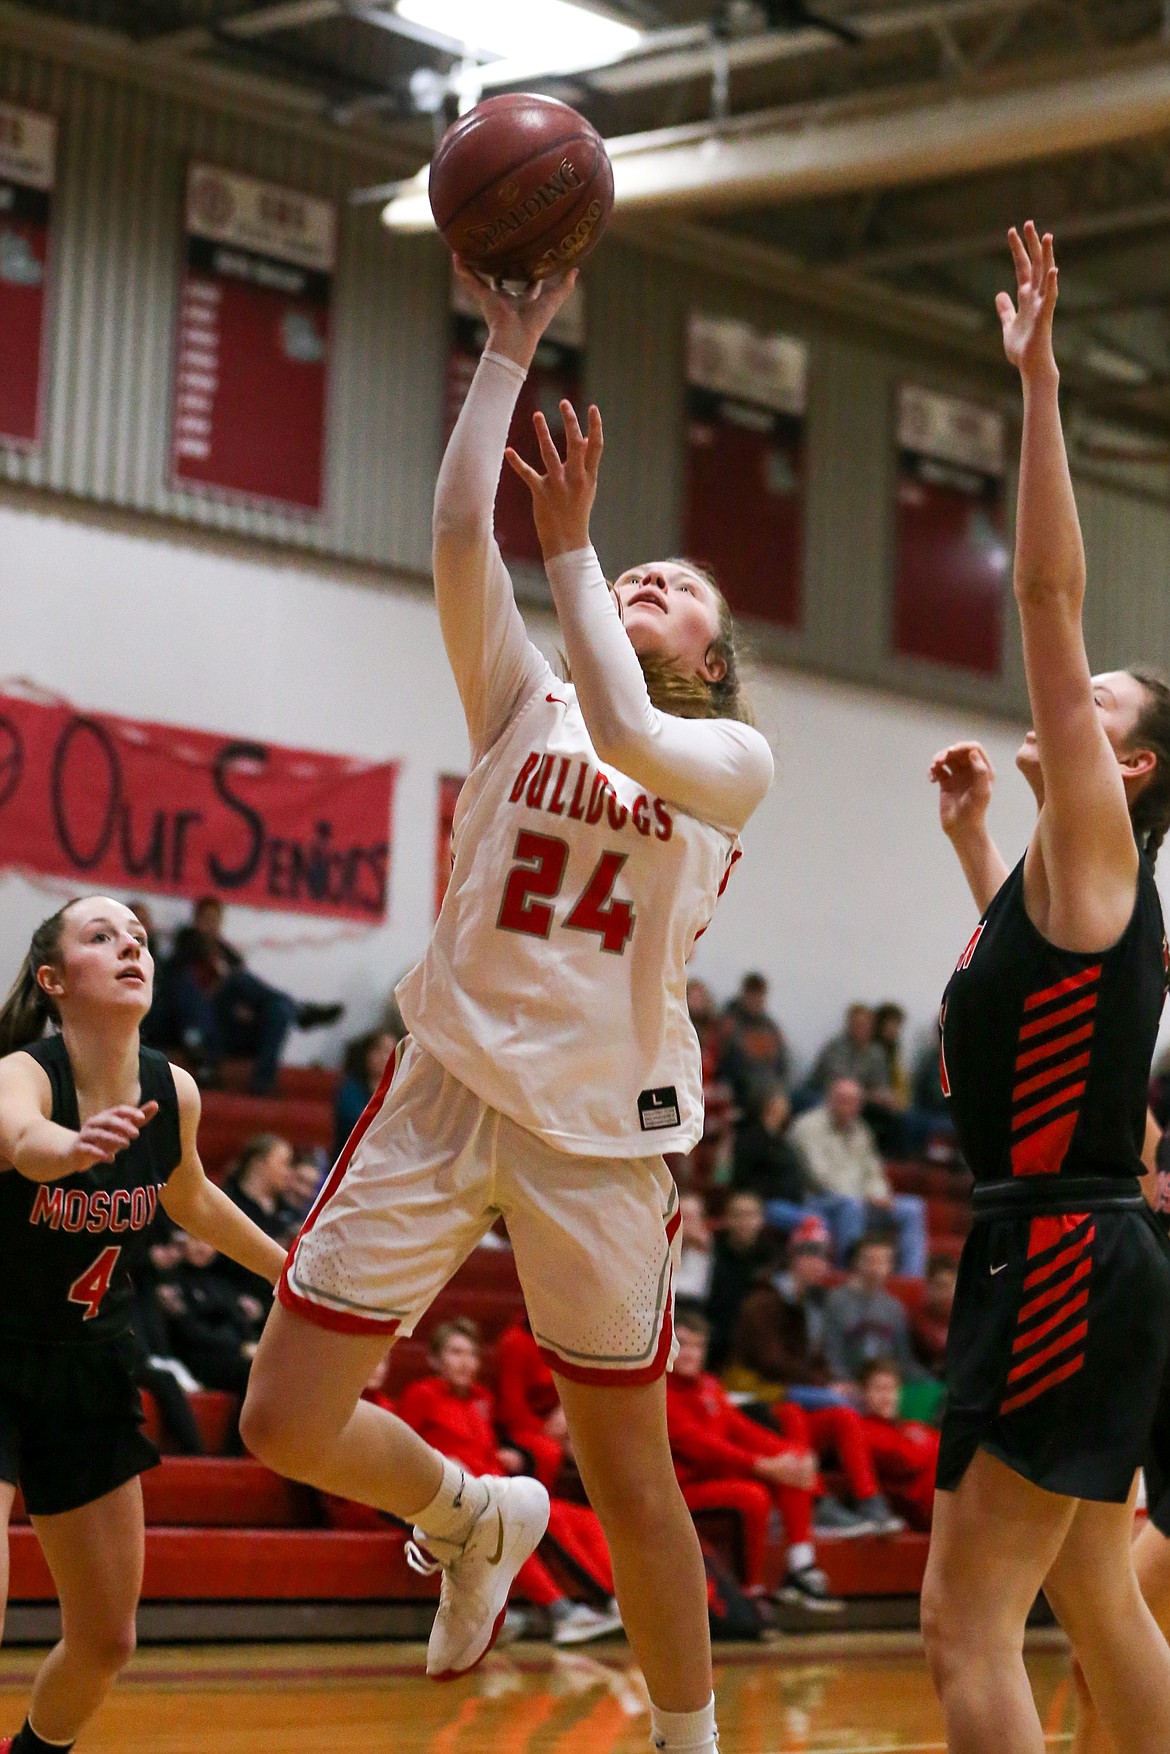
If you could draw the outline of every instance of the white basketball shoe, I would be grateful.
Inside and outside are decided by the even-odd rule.
[[[481,1477],[488,1494],[486,1504],[462,1546],[430,1535],[416,1527],[406,1549],[408,1565],[423,1576],[442,1571],[439,1607],[429,1640],[426,1673],[437,1681],[453,1680],[471,1670],[492,1648],[503,1624],[509,1591],[518,1571],[543,1538],[549,1520],[550,1502],[546,1488],[531,1477],[520,1477]]]

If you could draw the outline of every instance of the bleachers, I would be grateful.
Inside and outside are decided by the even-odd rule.
[[[408,1570],[403,1551],[407,1532],[395,1526],[360,1531],[327,1527],[321,1503],[314,1492],[278,1477],[251,1458],[225,1453],[235,1436],[237,1406],[229,1395],[204,1391],[191,1398],[208,1453],[203,1459],[165,1455],[161,1466],[142,1478],[148,1528],[143,1599],[148,1603],[412,1603],[434,1596],[438,1584]],[[329,1147],[336,1076],[313,1069],[283,1069],[278,1095],[263,1100],[229,1088],[205,1092],[200,1144],[207,1171],[219,1178],[250,1134],[270,1129],[299,1145]],[[439,1322],[460,1314],[474,1318],[484,1335],[484,1379],[494,1382],[496,1340],[521,1307],[521,1293],[510,1249],[485,1247],[475,1250],[413,1336],[394,1347],[388,1387],[393,1394],[426,1370],[426,1337]],[[891,1539],[823,1540],[817,1554],[836,1592],[858,1604],[875,1597],[915,1597],[921,1585],[927,1542],[923,1535],[907,1534]],[[893,1187],[927,1199],[931,1251],[957,1254],[971,1219],[965,1185],[952,1171],[909,1162],[889,1166]],[[18,1499],[11,1536],[12,1601],[41,1604],[54,1598],[52,1581]],[[710,1540],[726,1547],[734,1533],[718,1515],[698,1520]],[[919,1282],[899,1281],[892,1287],[912,1310],[922,1290]],[[161,1434],[157,1411],[147,1396],[147,1430],[157,1441]],[[769,1558],[778,1584],[784,1554],[778,1545]]]

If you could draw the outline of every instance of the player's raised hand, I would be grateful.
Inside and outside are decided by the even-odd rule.
[[[596,492],[604,441],[601,417],[596,405],[589,406],[586,434],[582,432],[572,404],[565,398],[559,403],[565,432],[565,454],[562,460],[542,412],[534,414],[534,427],[546,473],[531,467],[510,445],[504,453],[508,464],[529,488],[537,531],[545,561],[559,554],[589,545],[589,520]]]
[[[576,269],[535,283],[517,297],[499,291],[487,280],[456,257],[454,267],[457,280],[476,304],[488,326],[488,347],[514,360],[527,370],[538,344],[551,322],[572,294],[578,277]]]
[[[1031,220],[1024,225],[1023,236],[1013,227],[1008,234],[1017,280],[1016,298],[1014,302],[1008,292],[1001,292],[996,299],[996,308],[1001,321],[1006,356],[1025,379],[1037,374],[1057,370],[1052,345],[1053,318],[1058,292],[1058,271],[1055,264],[1052,235],[1047,233],[1041,238]]]
[[[968,827],[982,822],[989,806],[996,773],[984,749],[977,742],[967,741],[954,744],[936,754],[931,763],[930,778],[939,788],[940,824],[949,838]]]
[[[159,1104],[152,1100],[142,1106],[120,1105],[101,1111],[88,1119],[79,1130],[70,1152],[71,1172],[93,1168],[98,1162],[111,1163],[117,1155],[134,1141],[158,1112]]]

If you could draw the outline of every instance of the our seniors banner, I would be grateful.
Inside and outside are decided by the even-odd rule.
[[[386,917],[391,848],[391,810],[398,765],[318,753],[267,742],[81,711],[67,703],[0,694],[0,866],[65,878],[88,890],[110,887],[193,897],[213,893],[234,904],[375,923]]]

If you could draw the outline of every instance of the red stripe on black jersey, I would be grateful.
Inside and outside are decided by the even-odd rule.
[[[1085,1073],[1089,1065],[1102,964],[1095,964],[1025,997],[1022,1013],[1030,1020],[1021,1024],[1012,1097],[1011,1148],[1012,1173],[1017,1176],[1058,1173],[1071,1143],[1086,1087]],[[1065,1032],[1039,1045],[1035,1040],[1055,1028]],[[1080,1015],[1086,1020],[1072,1031],[1063,1030],[1066,1023]],[[1082,1051],[1069,1053],[1068,1046],[1075,1045]],[[1081,995],[1067,1003],[1071,994]],[[1024,1049],[1026,1039],[1034,1044]]]
[[[1084,987],[1098,982],[1101,974],[1101,965],[1097,964],[1089,967],[1027,997],[1023,1006],[1026,1012],[1037,1009]]]

